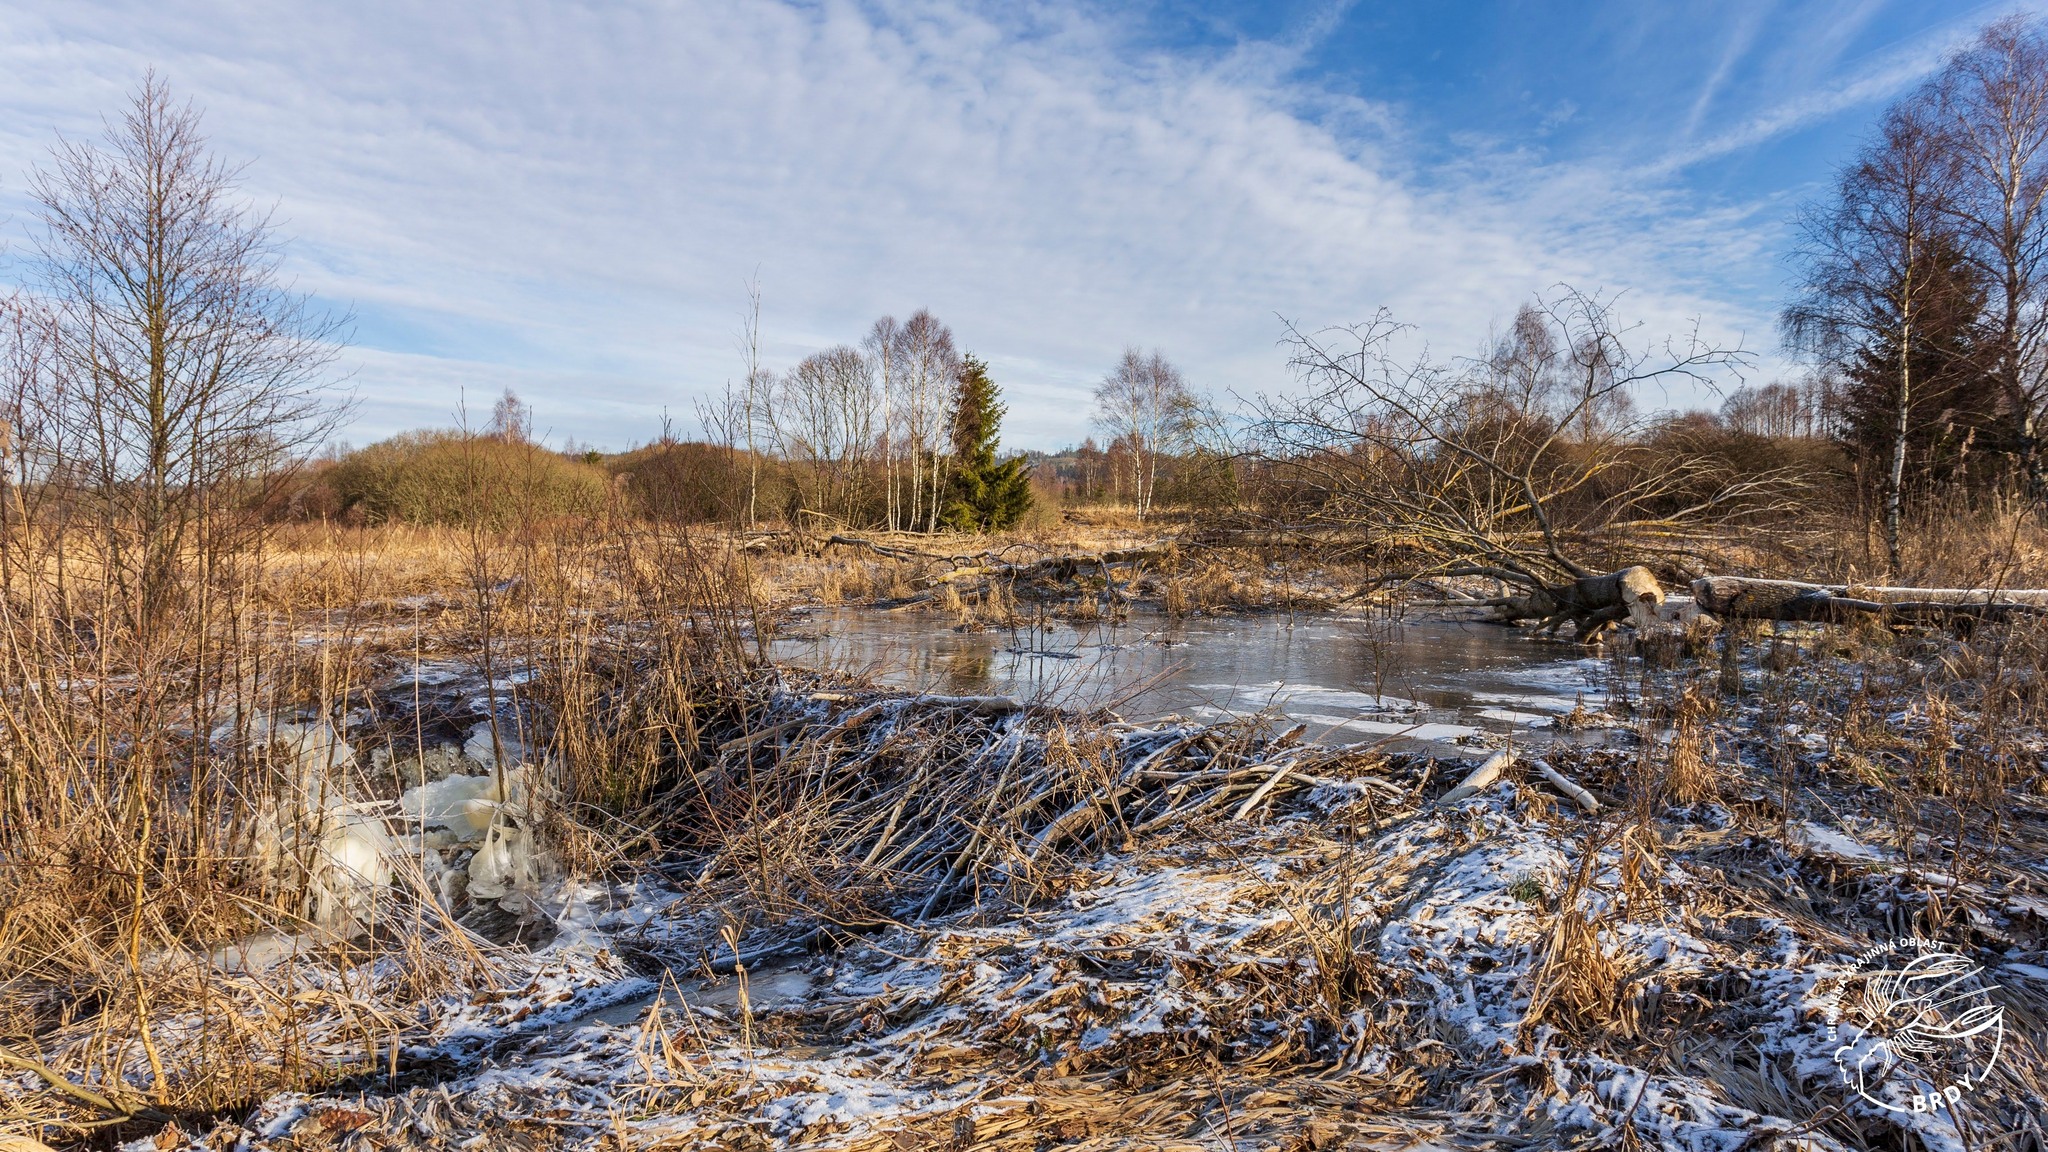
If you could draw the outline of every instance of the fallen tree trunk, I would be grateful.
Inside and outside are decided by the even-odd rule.
[[[1726,576],[1707,576],[1693,582],[1692,589],[1700,610],[1724,619],[1836,622],[1871,616],[1908,621],[1946,622],[2025,615],[2048,615],[2048,590],[1952,589],[1818,584]]]
[[[1504,771],[1513,764],[1515,757],[1513,749],[1503,749],[1492,754],[1473,770],[1455,787],[1437,799],[1437,806],[1447,806],[1469,798],[1496,783]]]
[[[951,565],[948,570],[921,581],[927,588],[979,579],[1022,579],[1045,578],[1064,582],[1091,568],[1157,563],[1165,558],[1170,545],[1164,542],[1135,548],[1053,556],[1033,561],[1005,562],[1002,553],[1021,546],[1013,543],[995,551],[958,555],[934,553],[895,543],[885,543],[868,538],[834,533],[817,546],[820,550],[837,547],[853,549],[900,561],[929,561]]]
[[[928,583],[935,585],[980,578],[1022,579],[1047,578],[1059,581],[1070,580],[1087,568],[1107,568],[1115,565],[1154,563],[1166,558],[1167,549],[1162,544],[1149,547],[1082,554],[1056,556],[1028,563],[994,564],[958,568],[932,578]]]
[[[868,551],[886,558],[900,560],[950,560],[955,558],[941,556],[937,554],[899,545],[888,545],[870,539],[839,534],[833,534],[826,539],[820,547],[821,551],[827,548],[844,547]]]
[[[1625,619],[1639,630],[1655,623],[1665,593],[1653,573],[1643,566],[1631,566],[1610,573],[1588,576],[1558,585],[1528,585],[1525,576],[1493,570],[1465,570],[1456,574],[1488,574],[1523,582],[1524,592],[1487,602],[1498,609],[1503,620],[1539,619],[1539,628],[1554,635],[1566,623],[1574,624],[1577,640],[1586,644]]]
[[[1586,622],[1611,624],[1627,618],[1640,629],[1656,622],[1657,608],[1664,601],[1664,592],[1653,574],[1644,566],[1632,566],[1606,574],[1581,578],[1549,592],[1558,604],[1557,616],[1579,619],[1582,633]]]

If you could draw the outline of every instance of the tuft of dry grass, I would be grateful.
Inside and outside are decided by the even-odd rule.
[[[487,949],[422,871],[419,851],[393,851],[380,811],[410,779],[369,763],[421,762],[429,748],[378,684],[423,659],[453,660],[494,685],[488,719],[492,747],[535,749],[543,763],[532,814],[559,861],[586,870],[613,868],[636,835],[612,818],[663,786],[723,715],[729,686],[754,666],[763,634],[744,561],[683,536],[632,524],[543,525],[487,535],[440,529],[290,529],[250,546],[196,551],[173,609],[143,612],[115,562],[60,524],[0,538],[0,676],[17,689],[0,694],[0,1051],[36,1053],[56,1080],[22,1115],[71,1133],[127,1117],[206,1112],[367,1072],[406,1035],[412,1006],[493,980]],[[248,946],[285,956],[258,969],[231,958]],[[110,1085],[92,1100],[74,1087]]]

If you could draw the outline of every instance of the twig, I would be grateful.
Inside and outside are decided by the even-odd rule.
[[[1291,772],[1298,762],[1294,759],[1289,759],[1280,764],[1276,770],[1262,783],[1253,792],[1232,814],[1232,820],[1244,820],[1270,792]]]
[[[42,1062],[21,1056],[0,1045],[0,1064],[32,1073],[42,1079],[53,1089],[110,1116],[125,1119],[140,1119],[155,1122],[166,1122],[172,1119],[170,1115],[147,1105],[137,1108],[126,1108],[114,1102],[111,1098],[72,1082]]]

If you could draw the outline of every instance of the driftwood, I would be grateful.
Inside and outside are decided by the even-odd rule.
[[[1579,805],[1585,811],[1592,814],[1600,809],[1597,800],[1588,790],[1560,772],[1545,760],[1536,758],[1532,763],[1539,773],[1562,793]]]
[[[1504,749],[1489,756],[1474,769],[1456,786],[1436,800],[1438,807],[1454,804],[1478,794],[1498,782],[1505,771],[1515,763],[1517,758],[1512,749]],[[1535,759],[1529,763],[1546,781],[1588,813],[1599,811],[1598,801],[1589,791],[1559,771],[1543,759]],[[1236,817],[1242,819],[1244,809]]]
[[[1942,623],[2015,616],[2048,615],[2048,590],[1950,589],[1816,584],[1726,576],[1708,576],[1692,582],[1693,593],[1701,610],[1726,620],[1842,622],[1862,617]]]

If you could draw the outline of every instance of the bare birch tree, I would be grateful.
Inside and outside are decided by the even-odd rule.
[[[740,394],[738,425],[748,457],[748,475],[745,506],[745,519],[749,528],[758,523],[758,500],[762,445],[759,441],[770,420],[767,405],[773,382],[760,363],[760,335],[761,295],[758,277],[747,282],[747,307],[744,313],[740,344],[745,361],[745,382]]]
[[[1129,347],[1116,368],[1096,387],[1095,423],[1115,441],[1123,441],[1130,451],[1132,491],[1140,520],[1150,513],[1161,454],[1170,455],[1184,448],[1192,430],[1196,405],[1181,373],[1157,349],[1148,355]]]
[[[863,341],[862,348],[873,365],[878,379],[879,404],[878,435],[884,490],[884,522],[891,531],[899,530],[897,455],[901,441],[901,372],[898,365],[902,354],[902,328],[893,317],[886,315],[876,320]]]
[[[900,328],[897,367],[901,373],[902,443],[910,465],[910,503],[908,523],[913,529],[929,532],[937,531],[945,482],[943,455],[952,424],[952,397],[961,363],[951,330],[925,309],[917,311]]]
[[[486,435],[513,444],[533,443],[533,414],[530,406],[523,402],[514,390],[508,387],[494,404],[491,418],[486,430]]]
[[[1924,346],[1925,312],[1942,306],[1953,286],[1941,274],[1940,257],[1944,240],[1951,244],[1951,211],[1956,206],[1957,170],[1952,153],[1922,104],[1910,101],[1890,111],[1877,137],[1840,179],[1835,202],[1803,221],[1805,274],[1801,295],[1783,314],[1790,342],[1835,367],[1846,367],[1872,347],[1892,350],[1891,426],[1882,495],[1883,530],[1888,561],[1894,573],[1904,570],[1901,543],[1906,466],[1917,396],[1914,366]]]
[[[1934,93],[1943,141],[1958,165],[1957,185],[1949,206],[1968,259],[1978,266],[1991,289],[1996,363],[1992,367],[2016,427],[2018,463],[2036,500],[2048,500],[2048,464],[2041,441],[2048,412],[2048,40],[2038,22],[2014,15],[1989,26],[1973,46],[1953,57],[1935,83]]]

